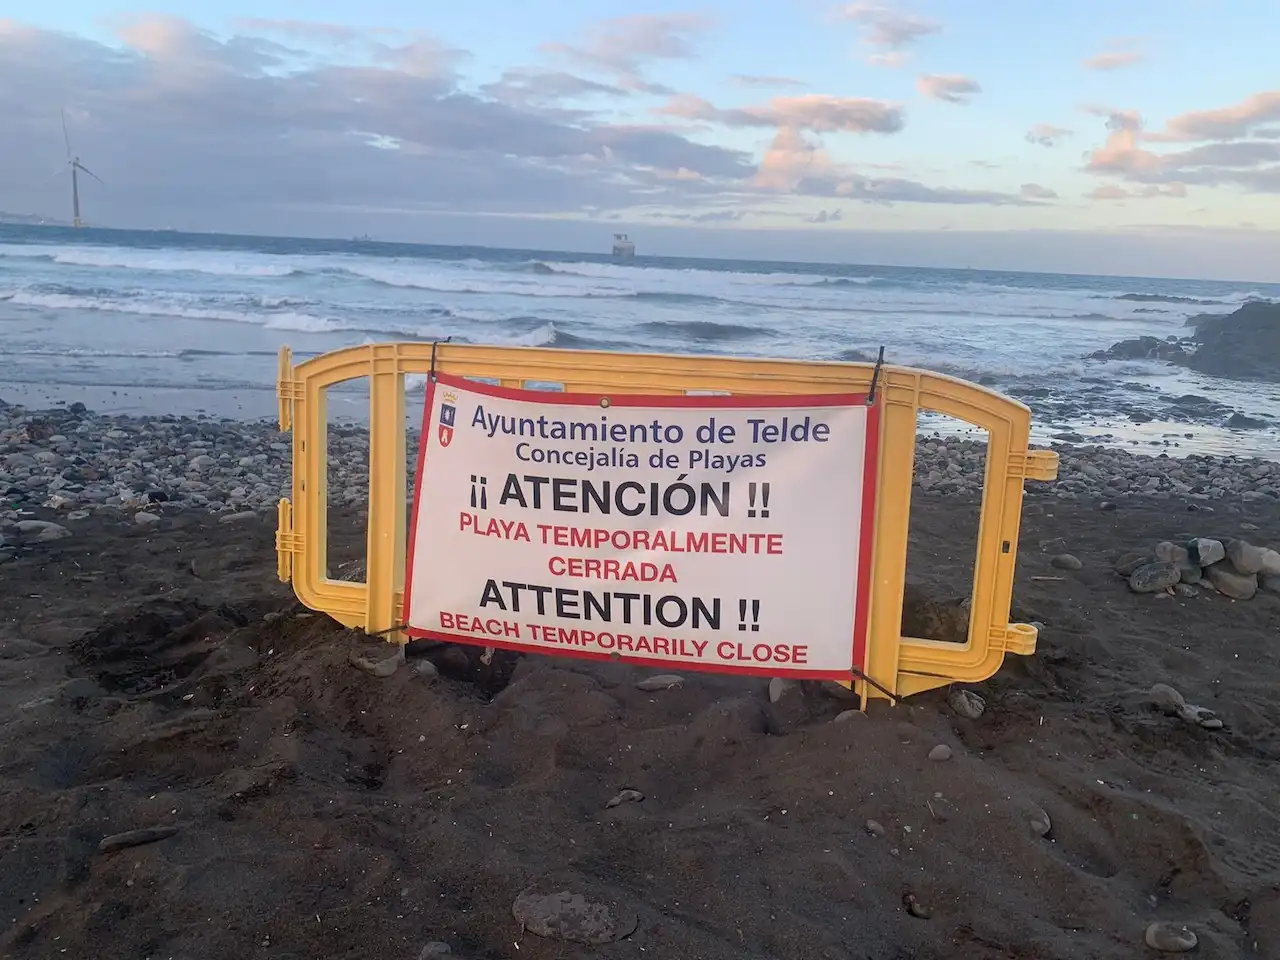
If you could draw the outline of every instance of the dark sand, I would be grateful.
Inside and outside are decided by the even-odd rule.
[[[227,524],[191,513],[143,528],[95,514],[69,539],[39,545],[0,569],[0,956],[16,958],[330,958],[414,960],[428,941],[447,941],[459,957],[843,960],[927,958],[1138,958],[1150,920],[1188,922],[1201,937],[1197,957],[1280,957],[1280,597],[1245,602],[1132,595],[1110,568],[1118,554],[1168,538],[1237,534],[1247,521],[1252,542],[1280,544],[1280,508],[1254,503],[1191,514],[1175,502],[1125,502],[1118,511],[1047,501],[1025,518],[1015,615],[1045,623],[1036,656],[1014,659],[980,690],[989,706],[977,722],[957,718],[941,690],[837,725],[828,722],[847,705],[812,687],[770,706],[763,682],[691,674],[683,688],[643,694],[634,668],[501,656],[489,670],[450,647],[427,652],[446,674],[433,684],[411,669],[380,681],[347,665],[354,636],[300,607],[275,576],[272,518]],[[600,948],[523,934],[510,909],[518,893],[548,873],[629,904],[640,916],[635,935]],[[956,499],[917,495],[912,576],[941,598],[963,592],[969,544]],[[1219,733],[1195,728],[1152,710],[1143,693],[1155,682],[1168,682],[1227,722]],[[177,834],[105,855],[98,842],[122,831],[173,825]],[[1058,536],[1085,566],[1074,574],[1049,567]],[[358,551],[358,521],[334,518],[334,543]],[[1028,826],[1030,803],[1050,813],[1053,831],[1041,839]],[[624,786],[644,792],[644,802],[604,806]],[[955,748],[948,763],[925,759],[939,742]],[[909,893],[931,914],[922,920],[903,909]],[[888,829],[884,838],[867,834],[868,818]]]

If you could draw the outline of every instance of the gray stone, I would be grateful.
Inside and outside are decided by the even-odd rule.
[[[1152,922],[1145,930],[1144,941],[1149,948],[1165,953],[1184,953],[1195,949],[1198,944],[1197,935],[1185,925],[1166,922]]]
[[[1172,715],[1177,713],[1187,706],[1185,699],[1181,693],[1167,684],[1157,683],[1148,691],[1148,696],[1153,705],[1163,712]]]
[[[162,517],[156,514],[144,511],[139,511],[134,516],[134,522],[139,525],[150,525],[160,521]]]
[[[1083,562],[1073,555],[1064,553],[1053,557],[1050,564],[1055,568],[1070,571],[1077,571],[1083,569]]]
[[[1227,557],[1237,572],[1244,575],[1258,574],[1263,570],[1265,559],[1265,551],[1261,548],[1250,544],[1246,541],[1238,539],[1228,540],[1225,549]]]
[[[844,723],[853,720],[867,716],[860,709],[850,709],[843,711],[835,716],[831,722],[834,723]]]
[[[1047,812],[1034,803],[1028,803],[1029,810],[1028,819],[1028,824],[1032,832],[1039,837],[1046,837],[1052,831],[1052,822]]]
[[[65,527],[49,521],[33,520],[20,520],[14,525],[18,532],[40,541],[53,541],[71,536],[71,531]]]
[[[1264,549],[1262,552],[1262,563],[1259,572],[1261,574],[1273,576],[1280,576],[1280,552],[1273,549]]]
[[[1154,552],[1156,560],[1174,563],[1179,566],[1189,563],[1189,553],[1188,548],[1166,541],[1157,545]]]
[[[432,958],[445,957],[454,957],[451,947],[446,943],[439,941],[431,941],[424,945],[419,955],[418,960],[432,960]]]
[[[544,882],[527,889],[518,896],[512,908],[513,915],[524,929],[541,937],[591,945],[600,945],[618,940],[635,932],[639,918],[633,909],[614,900],[602,898],[594,891],[589,895],[572,890],[567,886],[552,882]]]
[[[777,703],[790,692],[799,690],[799,683],[794,680],[779,677],[775,677],[770,680],[768,688],[768,695],[770,703]]]
[[[868,819],[865,824],[865,829],[869,836],[878,838],[882,838],[887,835],[887,831],[885,827],[877,821],[873,819]]]
[[[636,683],[637,689],[644,691],[660,691],[683,686],[684,678],[678,675],[670,674],[664,674],[644,678]]]
[[[1188,545],[1189,556],[1192,562],[1200,566],[1205,567],[1220,561],[1226,557],[1225,546],[1218,540],[1203,538],[1192,539]]]
[[[1145,552],[1133,552],[1122,555],[1116,562],[1115,569],[1118,574],[1127,578],[1138,568],[1150,564],[1156,560],[1151,553]]]
[[[973,691],[958,688],[952,690],[948,697],[948,703],[956,714],[966,719],[977,720],[984,714],[986,704],[984,699]]]
[[[945,744],[938,744],[929,751],[928,756],[929,761],[942,762],[950,760],[953,756],[953,751],[951,747]]]
[[[1129,577],[1129,586],[1135,593],[1154,593],[1162,591],[1181,581],[1181,570],[1171,562],[1155,562],[1136,568]]]
[[[1264,574],[1259,576],[1259,589],[1271,594],[1280,595],[1280,575]]]
[[[194,457],[189,463],[189,467],[194,470],[204,472],[214,469],[217,465],[217,461],[212,457],[206,454]]]
[[[1203,572],[1202,568],[1188,561],[1178,564],[1181,580],[1183,584],[1198,584],[1203,578]]]
[[[255,519],[258,515],[255,511],[241,511],[239,512],[225,514],[219,518],[219,523],[223,524],[234,523],[247,520]]]
[[[1223,595],[1236,600],[1249,600],[1256,594],[1258,587],[1258,578],[1256,574],[1244,575],[1235,570],[1229,561],[1224,560],[1204,568],[1206,577],[1213,588]]]

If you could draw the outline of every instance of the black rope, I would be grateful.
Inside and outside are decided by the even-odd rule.
[[[374,637],[380,637],[397,631],[401,631],[407,628],[409,624],[401,624],[379,631],[370,633],[366,632],[367,636]]]
[[[437,347],[442,343],[451,343],[452,335],[442,340],[436,340],[432,341],[431,346],[430,367],[428,376],[430,381],[434,382],[436,378]]]
[[[895,694],[863,672],[857,666],[851,668],[854,676],[863,680],[882,693],[891,700],[891,705],[896,706],[897,698]]]
[[[866,400],[868,406],[874,405],[876,398],[877,388],[884,361],[885,348],[882,345],[879,349],[878,358],[875,365]]]

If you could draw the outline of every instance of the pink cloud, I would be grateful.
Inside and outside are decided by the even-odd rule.
[[[1103,71],[1108,71],[1134,65],[1143,61],[1145,57],[1142,53],[1130,50],[1104,52],[1085,59],[1082,63],[1086,68]]]
[[[897,50],[909,45],[924,37],[941,32],[940,24],[922,17],[900,12],[878,4],[863,2],[856,2],[845,6],[838,11],[838,16],[857,23],[864,28],[864,41],[871,45]]]
[[[962,75],[947,75],[927,74],[919,77],[917,81],[917,88],[922,95],[935,99],[956,104],[967,105],[972,95],[981,92],[981,86],[976,80]]]
[[[1257,93],[1232,106],[1211,110],[1187,112],[1170,119],[1161,133],[1148,135],[1148,139],[1159,141],[1197,141],[1238,139],[1250,135],[1257,126],[1280,121],[1280,90]]]
[[[819,145],[809,141],[795,128],[782,128],[778,132],[760,164],[754,183],[763,189],[791,192],[806,178],[827,177],[834,175],[835,167],[826,151]]]
[[[862,98],[845,98],[819,94],[809,94],[793,97],[777,97],[762,105],[743,108],[718,108],[705,99],[692,94],[683,94],[671,99],[658,113],[687,119],[713,122],[732,127],[772,127],[819,132],[896,133],[904,127],[904,115],[900,106],[889,102]]]

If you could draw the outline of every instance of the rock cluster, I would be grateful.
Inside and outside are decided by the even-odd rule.
[[[1105,350],[1093,353],[1086,359],[1101,360],[1124,360],[1147,359],[1167,361],[1210,375],[1230,379],[1280,382],[1280,303],[1253,299],[1230,314],[1208,314],[1190,318],[1186,324],[1195,330],[1189,337],[1160,339],[1149,335],[1122,341]]]
[[[1235,498],[1245,501],[1280,501],[1280,463],[1255,458],[1194,455],[1184,458],[1138,455],[1125,450],[1092,445],[1055,445],[1059,458],[1058,479],[1050,483],[1028,482],[1026,488],[1029,497],[1049,496],[1067,500],[1089,499],[1116,500],[1133,497],[1204,502]],[[922,490],[977,497],[982,491],[986,458],[986,444],[977,440],[930,437],[919,440],[916,452],[915,485]]]
[[[1115,566],[1116,573],[1127,579],[1131,590],[1137,593],[1179,593],[1189,596],[1195,595],[1198,588],[1211,590],[1234,600],[1250,600],[1261,590],[1280,595],[1280,552],[1253,545],[1241,539],[1194,538],[1184,545],[1166,541],[1158,544],[1151,550],[1128,553],[1118,559]]]
[[[144,417],[98,415],[79,404],[38,411],[0,403],[0,537],[18,532],[24,541],[50,540],[69,534],[62,520],[75,521],[101,510],[120,511],[138,524],[156,523],[167,510],[196,508],[219,514],[228,520],[274,508],[280,497],[290,496],[292,438],[270,423],[170,416]],[[1029,497],[1122,499],[1128,497],[1209,501],[1225,499],[1280,500],[1280,463],[1244,458],[1142,456],[1108,447],[1061,447],[1058,481],[1027,484]],[[977,440],[928,437],[917,442],[914,484],[923,492],[974,498],[982,493],[987,445]],[[368,433],[359,426],[330,424],[326,454],[328,503],[333,506],[363,504],[368,496]],[[57,522],[33,518],[34,508],[55,511]],[[416,460],[417,434],[410,430],[408,442],[409,463]]]

